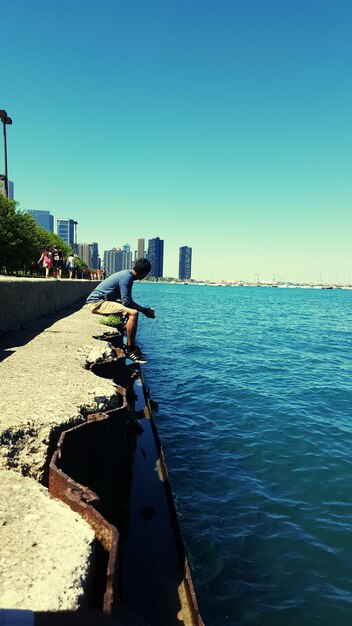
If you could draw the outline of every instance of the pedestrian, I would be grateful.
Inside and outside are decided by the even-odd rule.
[[[52,267],[53,263],[52,258],[52,254],[49,250],[48,248],[44,248],[44,249],[38,261],[38,264],[42,264],[42,266],[45,270],[45,278],[49,278],[50,274],[50,270]]]
[[[138,313],[141,312],[148,318],[155,318],[154,308],[144,307],[133,301],[132,296],[132,290],[134,281],[143,280],[151,270],[151,264],[147,259],[141,258],[136,261],[132,270],[124,270],[114,273],[100,283],[91,293],[87,299],[88,307],[92,313],[106,315],[121,315],[126,318],[126,329],[127,343],[124,348],[126,357],[137,363],[147,363],[135,341],[136,337],[138,324]]]
[[[63,259],[63,255],[62,250],[59,249],[58,245],[54,245],[52,250],[53,268],[53,276],[56,278],[61,278],[62,276]]]
[[[74,254],[72,251],[69,257],[68,257],[66,261],[66,265],[68,270],[69,275],[69,279],[72,279],[75,269],[75,259]]]

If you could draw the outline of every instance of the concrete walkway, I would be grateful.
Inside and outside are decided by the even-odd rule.
[[[85,420],[88,413],[105,410],[117,406],[117,394],[113,382],[95,376],[88,368],[90,364],[114,355],[109,344],[94,338],[111,330],[99,323],[101,316],[94,316],[81,304],[27,324],[20,330],[0,336],[0,391],[1,397],[0,430],[0,540],[2,547],[0,561],[0,605],[7,608],[30,608],[34,610],[74,609],[80,606],[89,577],[89,569],[94,543],[93,533],[86,523],[66,506],[50,497],[46,489],[38,483],[43,480],[51,452],[48,444],[55,445],[61,430]]]

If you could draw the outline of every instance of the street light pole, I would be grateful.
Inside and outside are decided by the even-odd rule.
[[[0,118],[3,124],[4,146],[4,156],[5,178],[5,194],[7,198],[8,196],[8,175],[7,154],[7,146],[6,129],[6,125],[12,125],[12,119],[8,116],[6,111],[4,110],[0,110]]]

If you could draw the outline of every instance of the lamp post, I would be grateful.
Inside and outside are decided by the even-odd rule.
[[[4,110],[0,110],[0,118],[3,124],[4,146],[4,158],[5,176],[4,180],[5,184],[5,194],[7,198],[8,196],[8,179],[7,156],[7,150],[6,129],[6,125],[12,125],[12,119],[8,116],[6,111]]]

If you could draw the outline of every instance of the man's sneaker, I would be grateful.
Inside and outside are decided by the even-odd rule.
[[[140,351],[138,347],[136,346],[135,346],[131,349],[129,349],[127,345],[124,350],[125,356],[131,360],[136,363],[144,364],[148,362],[147,361]]]

